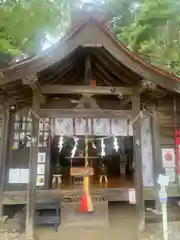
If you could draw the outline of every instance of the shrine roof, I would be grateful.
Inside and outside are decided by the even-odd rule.
[[[29,97],[33,93],[29,91],[27,86],[22,86],[21,81],[22,78],[36,74],[40,75],[46,72],[54,66],[66,61],[66,60],[71,58],[80,49],[86,49],[84,48],[94,49],[93,51],[99,54],[105,53],[113,58],[113,62],[122,69],[123,65],[128,75],[134,73],[134,78],[133,80],[136,85],[136,80],[146,79],[153,82],[162,88],[172,92],[180,93],[180,78],[177,77],[151,65],[142,60],[139,56],[132,52],[123,44],[116,40],[115,36],[103,25],[94,19],[90,18],[84,22],[74,30],[68,34],[56,44],[50,48],[42,52],[37,56],[28,58],[10,66],[6,68],[0,70],[0,90],[6,92],[7,89],[11,88],[11,89],[19,87],[24,89],[24,95],[26,92]],[[43,80],[40,80],[41,84],[43,84]]]

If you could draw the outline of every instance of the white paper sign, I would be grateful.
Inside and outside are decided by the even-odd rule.
[[[86,134],[90,135],[92,134],[91,119],[87,119],[87,120],[83,118],[77,118],[73,121],[75,121],[75,135],[86,135]],[[87,130],[86,127],[86,123],[87,125]]]
[[[9,172],[9,178],[8,182],[12,184],[15,184],[20,182],[20,169],[10,169]]]
[[[95,119],[97,118],[93,119],[93,134],[99,136],[109,136],[110,134],[110,119],[104,119],[106,118],[99,119]]]
[[[39,152],[38,155],[38,163],[45,163],[46,161],[46,153],[42,152]]]
[[[163,167],[165,168],[172,167],[172,168],[176,166],[175,159],[175,153],[173,148],[163,148],[162,151],[162,157]]]
[[[169,178],[169,182],[173,183],[173,181],[174,183],[176,179],[175,178],[175,169],[173,168],[165,168],[165,172],[166,176],[170,177]]]
[[[29,181],[29,169],[20,169],[20,183],[25,184],[27,184]]]
[[[36,186],[44,186],[44,179],[45,179],[44,175],[38,175],[37,178]]]
[[[55,135],[59,135],[57,136],[63,135],[70,136],[74,135],[73,120],[72,118],[56,118],[55,121]]]
[[[128,136],[133,136],[133,124],[131,119],[128,126]]]
[[[128,125],[127,124],[127,119],[123,119],[124,118],[120,119],[111,119],[111,134],[114,135],[123,136],[127,136]]]
[[[45,164],[38,164],[37,167],[37,174],[43,175],[45,172]]]
[[[132,204],[136,204],[136,193],[135,189],[131,188],[131,190],[130,188],[128,192],[129,194],[129,203]]]
[[[143,176],[143,185],[146,187],[151,187],[154,185],[153,174],[153,160],[152,149],[153,151],[152,142],[152,137],[150,129],[150,120],[149,118],[145,118],[142,123],[142,130],[141,134],[142,146],[142,164],[143,170],[142,168]]]

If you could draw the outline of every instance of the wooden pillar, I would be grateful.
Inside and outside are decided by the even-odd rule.
[[[29,164],[29,179],[27,197],[27,203],[26,224],[26,239],[31,240],[35,239],[34,238],[34,224],[35,214],[36,194],[36,187],[37,171],[37,167],[38,147],[39,125],[39,120],[37,116],[38,114],[39,116],[40,104],[39,97],[38,93],[34,92],[33,94],[32,113],[31,117],[32,119],[31,143],[30,151]]]
[[[85,65],[85,83],[86,85],[90,85],[91,77],[91,60],[89,55],[86,56]]]
[[[156,108],[157,107],[153,106],[152,111],[151,124],[152,134],[152,138],[153,156],[153,166],[154,182],[155,198],[155,202],[156,208],[159,212],[161,209],[161,205],[159,199],[159,187],[158,180],[159,174],[161,174],[163,173],[162,160],[161,149],[160,145],[159,132],[159,125],[157,119],[158,119],[157,114]]]
[[[4,189],[6,178],[6,166],[7,160],[6,162],[7,150],[8,133],[9,125],[9,114],[8,110],[5,105],[4,111],[2,108],[2,124],[0,132],[0,169],[0,220],[3,220],[3,205],[4,193]]]
[[[134,139],[133,145],[134,155],[133,153],[135,165],[135,175],[136,195],[136,201],[137,213],[139,218],[138,227],[138,231],[141,232],[145,231],[145,211],[144,196],[143,192],[144,188],[143,185],[142,166],[142,162],[141,143],[141,120],[140,113],[141,108],[140,107],[140,96],[137,90],[138,89],[133,89],[132,103],[132,107],[133,119],[134,120],[133,125],[133,141]]]

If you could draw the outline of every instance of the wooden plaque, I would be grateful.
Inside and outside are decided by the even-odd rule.
[[[88,167],[87,169],[84,167],[74,167],[70,168],[70,175],[73,176],[84,176],[82,177],[87,176],[92,176],[94,175],[94,171],[92,167]]]

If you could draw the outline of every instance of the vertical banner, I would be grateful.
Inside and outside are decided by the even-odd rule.
[[[180,130],[176,130],[175,135],[176,149],[176,163],[177,167],[178,181],[179,187],[180,185]]]
[[[142,125],[141,135],[142,145],[142,165],[143,179],[143,183],[144,187],[151,187],[154,185],[153,170],[153,162],[152,149],[153,151],[152,142],[152,138],[150,126],[150,118],[148,117],[144,119],[143,118]]]

